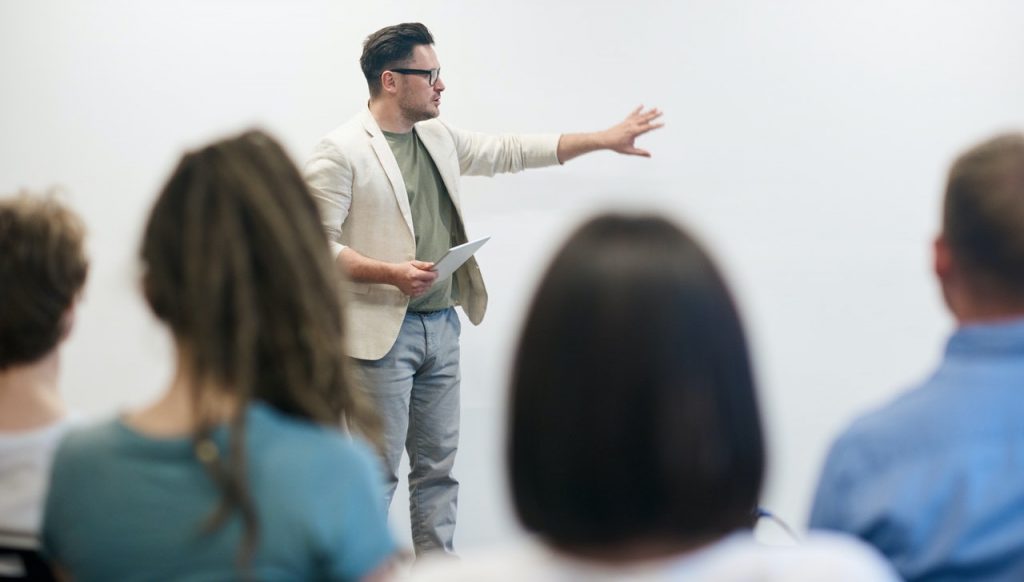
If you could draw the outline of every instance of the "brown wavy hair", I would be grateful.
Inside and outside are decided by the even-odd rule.
[[[83,246],[85,228],[78,215],[59,202],[53,194],[35,195],[24,192],[0,201],[0,317],[0,370],[13,366],[32,363],[53,350],[67,333],[69,321],[68,314],[87,279],[88,263]]]

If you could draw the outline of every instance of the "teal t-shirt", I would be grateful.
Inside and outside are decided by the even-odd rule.
[[[235,566],[243,530],[241,518],[235,514],[222,528],[205,534],[201,528],[218,504],[221,494],[197,459],[190,438],[152,438],[137,432],[118,419],[98,425],[69,432],[56,452],[44,516],[42,538],[44,553],[72,574],[75,582],[151,580],[198,581],[240,579],[242,571]],[[268,405],[257,403],[248,408],[246,440],[249,488],[260,522],[260,537],[249,571],[253,580],[356,580],[376,569],[396,551],[388,530],[378,460],[365,445],[329,428],[284,415]],[[223,426],[213,436],[221,450],[225,450],[227,431]]]
[[[409,201],[415,233],[416,255],[417,260],[432,262],[436,261],[455,244],[454,232],[457,227],[457,215],[447,190],[433,160],[414,129],[407,133],[383,132],[401,170]],[[411,300],[408,309],[412,311],[436,311],[453,305],[453,279],[438,282],[425,294]]]

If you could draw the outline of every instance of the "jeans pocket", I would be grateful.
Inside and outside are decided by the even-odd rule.
[[[460,337],[462,327],[461,320],[456,309],[453,306],[450,310],[449,316],[451,323],[451,325],[455,332],[456,337]]]

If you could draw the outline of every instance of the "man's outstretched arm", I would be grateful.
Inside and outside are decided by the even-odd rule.
[[[635,146],[635,139],[641,135],[665,125],[656,121],[663,113],[656,108],[644,110],[642,104],[627,116],[624,121],[603,131],[562,135],[557,145],[557,156],[559,163],[564,163],[574,158],[587,153],[600,150],[610,150],[623,154],[650,157],[650,153]]]

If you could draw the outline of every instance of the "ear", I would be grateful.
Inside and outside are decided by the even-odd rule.
[[[381,86],[384,91],[389,93],[393,93],[397,91],[397,82],[395,74],[390,71],[382,71],[380,78]]]
[[[948,243],[943,234],[939,234],[936,238],[933,244],[933,268],[935,274],[940,281],[945,282],[949,279],[954,269],[954,260],[950,249]]]

